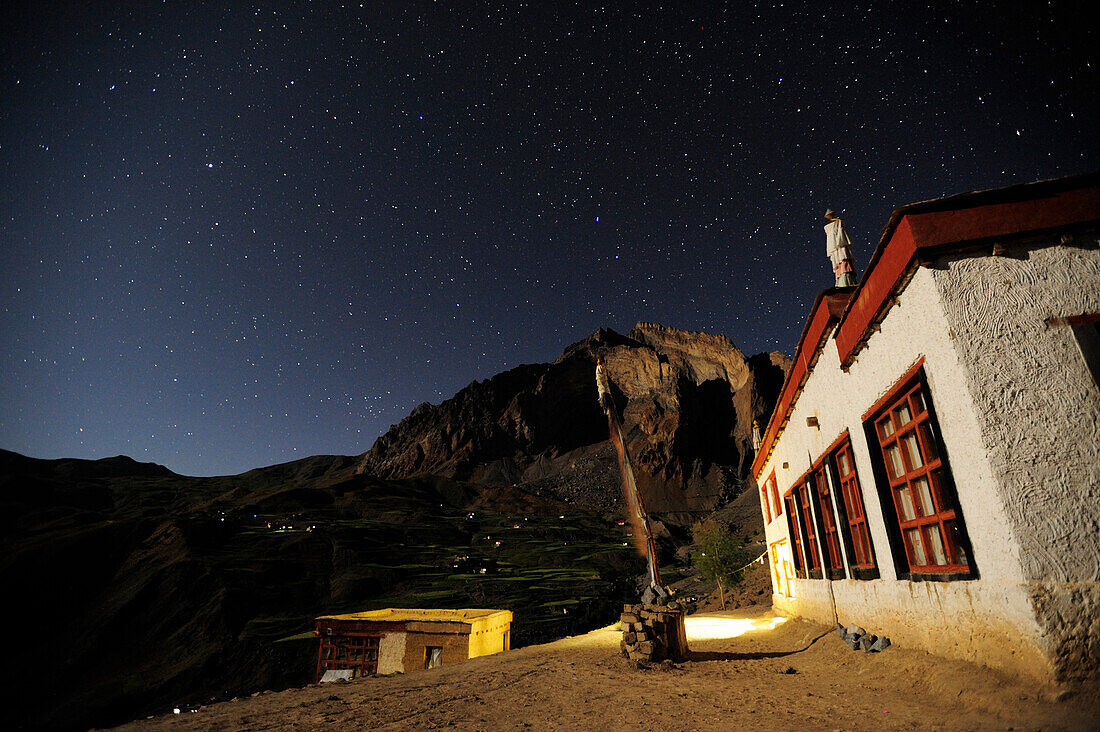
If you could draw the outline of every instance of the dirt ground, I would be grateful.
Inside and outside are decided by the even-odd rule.
[[[619,633],[611,628],[435,669],[275,692],[218,704],[192,712],[133,722],[118,729],[139,730],[402,729],[534,730],[727,730],[740,728],[782,730],[959,729],[1097,729],[1100,725],[1100,701],[1095,693],[1037,685],[1002,676],[977,665],[940,659],[922,652],[894,646],[879,654],[850,651],[830,629],[803,621],[778,619],[766,605],[724,612],[695,614],[687,619],[692,659],[640,667],[618,655]]]

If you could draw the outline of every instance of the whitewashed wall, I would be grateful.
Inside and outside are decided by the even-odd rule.
[[[406,649],[407,632],[388,632],[380,639],[377,674],[391,674],[404,672],[404,660]]]
[[[879,580],[792,580],[792,598],[774,595],[776,608],[825,623],[859,624],[874,634],[889,636],[895,644],[921,648],[949,657],[972,660],[1045,679],[1051,672],[1031,606],[1012,529],[1000,497],[980,429],[932,272],[920,267],[847,373],[841,372],[835,343],[829,339],[760,478],[765,481],[774,468],[782,495],[845,429],[849,431],[880,575]],[[900,581],[896,577],[861,417],[921,356],[971,542],[979,579],[969,581],[935,582]],[[766,528],[769,543],[787,536],[786,516],[773,520]],[[819,427],[807,427],[806,417],[817,416]]]
[[[1080,237],[1071,246],[1039,241],[1005,247],[1004,256],[968,258],[942,262],[931,274],[940,296],[982,432],[1000,500],[1013,524],[1024,578],[1042,629],[1042,639],[1062,678],[1080,677],[1100,667],[1100,396],[1068,326],[1047,324],[1047,320],[1100,312],[1100,253],[1096,237]]]

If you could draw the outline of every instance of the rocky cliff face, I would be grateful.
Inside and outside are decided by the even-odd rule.
[[[610,508],[619,498],[617,467],[608,444],[608,424],[598,405],[594,374],[596,359],[602,357],[621,414],[637,482],[650,511],[669,514],[692,514],[710,510],[741,492],[752,458],[751,427],[754,419],[766,422],[790,363],[781,353],[766,353],[748,358],[726,338],[640,322],[627,336],[604,329],[571,346],[553,363],[522,366],[469,386],[438,406],[423,404],[378,440],[362,458],[358,471],[389,479],[430,473],[488,484],[521,484],[533,491],[573,502]]]

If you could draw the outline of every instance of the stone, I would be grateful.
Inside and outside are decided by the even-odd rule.
[[[623,613],[620,618],[621,624],[626,625],[633,624],[639,622],[639,616],[633,613]]]
[[[871,652],[881,652],[891,645],[889,638],[885,637],[881,637],[872,644],[868,650]]]
[[[843,640],[846,634],[845,628],[841,623],[837,623],[836,629],[836,633],[838,637],[839,637]]]
[[[656,645],[654,641],[647,641],[649,640],[638,643],[638,650],[649,655],[651,655],[655,649]]]
[[[846,629],[846,634],[861,636],[866,634],[866,632],[863,628],[856,625],[849,625]]]
[[[637,634],[633,632],[627,632],[623,634],[622,640],[627,643],[637,643]]]
[[[865,635],[859,638],[859,648],[863,651],[869,651],[872,646],[877,640],[876,636],[870,635]]]

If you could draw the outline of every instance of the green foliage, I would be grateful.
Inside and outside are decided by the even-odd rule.
[[[727,588],[735,586],[740,582],[742,572],[739,571],[751,558],[745,549],[743,539],[735,537],[723,528],[710,523],[696,525],[693,529],[693,546],[691,555],[692,563],[701,579],[705,581],[715,581],[722,587]]]

